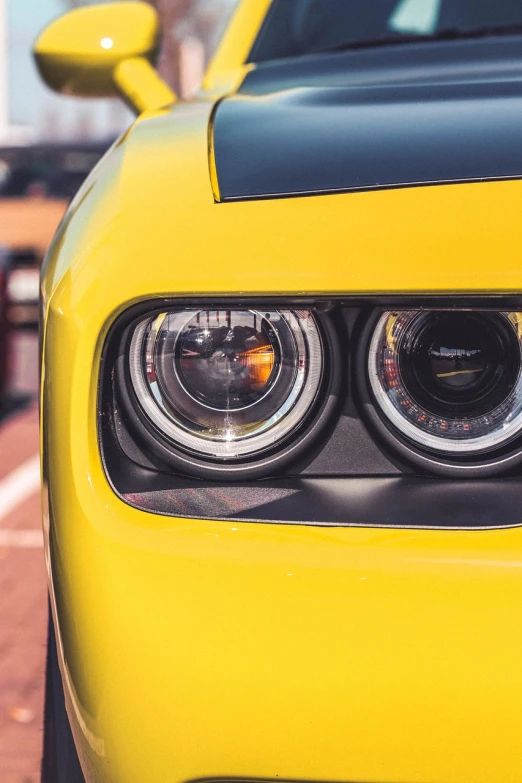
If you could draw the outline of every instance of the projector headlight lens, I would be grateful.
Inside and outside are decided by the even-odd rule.
[[[269,311],[226,309],[168,311],[141,321],[135,329],[131,341],[129,360],[130,377],[138,402],[151,423],[175,445],[191,453],[217,460],[242,458],[265,451],[286,438],[302,424],[315,400],[322,379],[324,360],[320,335],[313,314],[308,311]]]
[[[368,367],[371,388],[381,414],[397,430],[415,445],[434,453],[462,456],[499,449],[522,433],[522,313],[512,312],[458,311],[411,311],[385,312],[376,325],[370,345]]]

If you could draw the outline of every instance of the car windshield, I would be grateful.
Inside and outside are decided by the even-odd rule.
[[[426,42],[448,38],[463,38],[494,34],[522,33],[522,0],[401,0],[274,0],[249,59],[254,62],[321,52],[413,42]]]

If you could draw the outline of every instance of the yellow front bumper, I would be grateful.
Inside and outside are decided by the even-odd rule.
[[[51,537],[53,576],[75,736],[93,779],[130,783],[182,782],[204,778],[256,778],[335,781],[520,781],[521,760],[519,716],[522,699],[522,624],[519,617],[522,594],[522,530],[464,533],[316,528],[173,519],[150,515],[125,506],[108,492],[99,497],[79,499],[54,514],[53,525],[63,530],[64,545]]]

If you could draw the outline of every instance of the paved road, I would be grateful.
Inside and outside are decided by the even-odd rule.
[[[38,783],[42,734],[43,686],[47,607],[46,586],[40,523],[40,502],[37,484],[38,423],[35,399],[28,403],[26,397],[24,406],[15,407],[0,423],[0,783]],[[37,336],[33,333],[21,333],[17,336],[12,389],[24,401],[24,395],[36,394],[37,376]]]

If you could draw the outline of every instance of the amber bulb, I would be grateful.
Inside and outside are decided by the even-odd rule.
[[[238,358],[243,367],[247,368],[251,378],[251,383],[253,387],[263,388],[267,383],[274,367],[275,359],[275,354],[272,346],[268,344],[250,349],[239,354]]]

